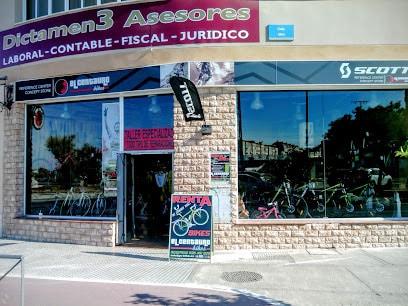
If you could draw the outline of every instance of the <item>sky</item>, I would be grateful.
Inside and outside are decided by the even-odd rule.
[[[242,130],[243,140],[262,142],[265,144],[271,144],[277,141],[282,141],[296,145],[300,145],[299,139],[306,121],[306,94],[309,95],[308,103],[309,107],[308,119],[310,132],[313,133],[308,139],[315,143],[309,143],[312,147],[318,145],[327,131],[330,123],[346,114],[352,114],[352,112],[358,105],[365,109],[380,105],[385,106],[392,102],[402,101],[402,106],[405,106],[404,98],[405,90],[379,90],[375,91],[367,90],[361,91],[278,91],[262,92],[258,95],[263,107],[258,106],[254,108],[252,103],[256,97],[255,92],[244,92],[240,93],[242,120]]]

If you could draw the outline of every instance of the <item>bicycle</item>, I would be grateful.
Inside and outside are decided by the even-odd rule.
[[[343,183],[338,183],[337,185],[331,186],[319,191],[319,195],[312,198],[315,202],[317,208],[312,210],[313,215],[310,217],[321,217],[321,214],[324,213],[323,217],[328,217],[328,204],[331,203],[333,208],[333,211],[331,217],[340,217],[344,215],[344,210],[348,213],[354,212],[354,205],[351,203],[350,194],[348,194],[345,188]],[[327,192],[330,194],[327,197]],[[313,213],[318,212],[315,214]]]
[[[93,204],[91,209],[90,214],[91,216],[95,216],[99,217],[102,216],[105,211],[106,207],[106,198],[105,198],[103,193],[99,193],[97,196],[97,198]]]
[[[267,208],[262,206],[257,208],[259,209],[258,210],[251,213],[251,218],[254,219],[285,219],[286,217],[283,213],[279,212],[278,207],[278,203],[276,202],[269,202],[271,203],[266,204],[272,208]]]
[[[308,205],[304,198],[303,199],[303,194],[301,195],[296,194],[292,191],[289,180],[285,179],[278,189],[276,201],[280,204],[281,210],[280,212],[287,216],[287,217],[292,216],[296,218],[306,218],[309,214],[308,209]],[[306,192],[306,188],[304,192]],[[271,201],[274,202],[275,200]]]
[[[390,206],[390,200],[386,197],[378,197],[375,192],[374,183],[371,181],[363,185],[355,188],[351,190],[348,194],[348,198],[350,202],[357,203],[362,210],[364,204],[366,208],[368,216],[373,216],[379,213],[384,212],[386,206]],[[360,190],[362,191],[358,194],[354,194],[354,192]]]
[[[70,208],[72,204],[73,201],[74,203],[74,196],[75,198],[73,187],[71,187],[69,191],[68,191],[66,196],[62,204],[61,203],[60,211],[60,215],[64,215],[63,214],[64,207],[68,206],[68,209],[65,214],[68,214],[70,212]]]
[[[141,193],[138,193],[136,205],[134,206],[139,207],[141,207],[139,215],[142,216],[146,216],[148,215],[146,211],[147,205],[148,207],[148,202],[144,201],[143,196]]]
[[[176,213],[180,218],[173,222],[173,226],[172,228],[174,233],[178,236],[185,236],[188,232],[190,228],[196,225],[203,225],[207,223],[209,219],[209,215],[207,211],[200,207],[196,208],[197,204],[193,204],[190,208],[188,212],[183,215],[180,209],[176,209]]]
[[[55,194],[55,200],[54,204],[49,211],[48,215],[52,215],[58,212],[59,211],[58,202],[59,204],[59,199],[61,199],[61,195],[59,194]]]
[[[89,196],[87,194],[85,190],[81,190],[81,192],[78,199],[72,202],[69,209],[69,212],[71,216],[84,216],[87,214],[91,207],[91,200]],[[83,210],[84,211],[86,212],[84,214]]]

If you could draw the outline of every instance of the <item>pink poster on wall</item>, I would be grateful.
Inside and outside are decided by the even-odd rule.
[[[124,132],[124,151],[142,150],[165,150],[174,148],[173,135],[173,128],[141,128],[137,129],[126,129]]]

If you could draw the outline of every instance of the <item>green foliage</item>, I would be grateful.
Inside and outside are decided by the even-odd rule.
[[[75,136],[76,135],[70,135],[66,136],[49,136],[46,141],[46,146],[47,148],[61,164],[66,154],[71,153],[72,153],[75,147],[75,142],[74,144]]]
[[[352,114],[346,114],[342,117],[334,121],[330,122],[328,131],[326,135],[326,145],[327,161],[332,168],[339,169],[350,169],[352,161],[356,162],[361,166],[374,166],[380,156],[391,156],[395,149],[401,146],[401,140],[407,138],[408,124],[408,112],[406,108],[401,105],[401,102],[391,102],[385,106],[378,106],[364,110],[362,107],[356,107]],[[405,147],[396,156],[406,156],[407,152]],[[385,160],[386,166],[392,162],[390,159]]]
[[[408,158],[408,139],[403,146],[401,146],[399,150],[395,151],[395,156],[398,157],[404,158]]]

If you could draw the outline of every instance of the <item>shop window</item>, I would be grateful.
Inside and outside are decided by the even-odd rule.
[[[130,98],[126,98],[124,102],[124,151],[169,150],[174,149],[173,136],[173,105],[174,101],[172,95],[161,95],[159,96],[149,96]]]
[[[27,113],[26,196],[26,205],[25,210],[27,215],[36,215],[41,214],[56,217],[114,217],[116,213],[116,155],[119,149],[119,103],[115,100],[81,102],[34,105],[27,105]]]
[[[238,109],[239,121],[239,171],[240,217],[260,219],[269,218],[361,218],[376,217],[387,218],[408,216],[407,180],[408,176],[408,159],[395,153],[408,140],[408,112],[406,104],[408,98],[406,90],[366,90],[364,91],[299,91],[243,92],[239,93]]]

